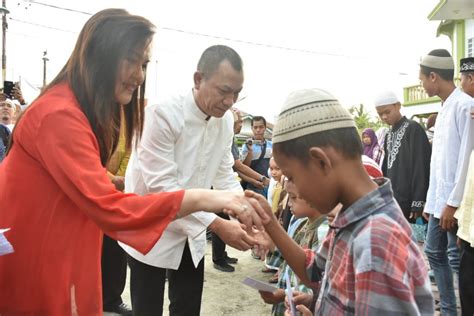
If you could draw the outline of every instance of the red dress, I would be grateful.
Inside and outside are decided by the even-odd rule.
[[[16,128],[12,150],[0,166],[0,228],[12,228],[5,235],[14,247],[14,253],[0,257],[0,316],[19,315],[102,315],[101,271],[100,267],[102,232],[145,253],[151,249],[180,208],[184,191],[154,194],[141,197],[116,191],[100,162],[98,144],[87,119],[68,85],[62,84],[53,88],[32,104]]]

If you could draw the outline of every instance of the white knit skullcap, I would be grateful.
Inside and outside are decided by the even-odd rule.
[[[452,57],[443,57],[431,55],[427,54],[422,60],[420,64],[422,66],[423,66],[435,69],[448,70],[453,70],[454,68],[454,62]]]
[[[355,123],[349,112],[345,108],[341,106],[337,99],[326,91],[319,89],[307,89],[300,90],[290,93],[285,102],[278,117],[273,130],[272,143],[278,143],[283,142],[319,132],[336,129],[350,127],[355,127]]]
[[[375,97],[374,102],[375,107],[379,107],[382,106],[395,104],[400,102],[398,98],[393,91],[384,91],[380,93]]]

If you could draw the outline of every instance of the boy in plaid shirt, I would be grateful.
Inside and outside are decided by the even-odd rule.
[[[265,222],[265,229],[282,253],[288,264],[304,283],[309,285],[315,281],[322,280],[314,311],[315,315],[434,315],[434,306],[426,266],[411,229],[400,208],[394,199],[389,180],[382,178],[371,180],[361,163],[362,146],[353,119],[332,95],[319,89],[297,91],[289,95],[275,125],[273,134],[274,158],[290,182],[295,184],[299,196],[324,214],[329,212],[340,202],[343,207],[331,225],[331,230],[317,253],[303,249],[292,241],[274,218]],[[272,213],[266,201],[251,192],[246,192],[248,196],[256,197],[267,215]],[[311,315],[310,310],[301,304],[296,307],[305,315]]]

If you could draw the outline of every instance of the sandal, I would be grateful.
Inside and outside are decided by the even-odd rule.
[[[272,284],[277,283],[278,283],[278,279],[279,275],[278,277],[278,272],[276,273],[269,279],[269,283],[274,283]]]
[[[269,268],[265,266],[261,269],[261,272],[266,273],[275,273],[277,270],[270,268]]]

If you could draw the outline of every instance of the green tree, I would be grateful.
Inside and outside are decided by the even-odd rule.
[[[363,104],[359,104],[358,106],[354,105],[349,110],[350,113],[353,117],[356,124],[357,128],[360,132],[364,129],[367,128],[372,128],[372,129],[376,130],[383,126],[387,126],[377,117],[375,118],[371,116],[372,115],[368,112],[367,112]]]

